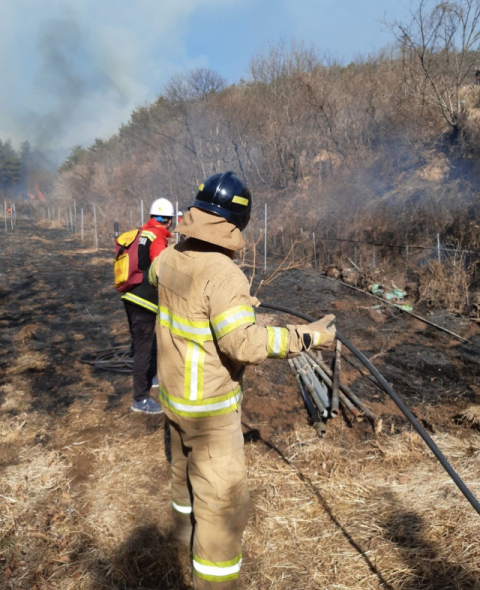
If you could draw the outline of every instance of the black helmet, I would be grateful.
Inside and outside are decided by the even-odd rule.
[[[242,231],[248,224],[250,217],[252,197],[250,192],[245,183],[241,180],[232,172],[229,171],[224,173],[218,173],[208,178],[205,182],[199,186],[199,191],[192,206],[219,215],[235,225]]]

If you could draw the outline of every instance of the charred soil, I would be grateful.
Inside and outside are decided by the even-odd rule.
[[[112,251],[87,248],[71,233],[24,219],[15,231],[7,233],[0,256],[0,491],[0,563],[4,571],[0,587],[8,589],[190,588],[188,556],[170,544],[169,464],[165,456],[163,417],[148,417],[130,413],[132,377],[95,370],[78,360],[83,353],[128,344],[128,328],[124,309],[112,284]],[[391,402],[354,358],[346,355],[342,379],[373,408],[379,419],[376,428],[366,422],[352,424],[346,414],[329,423],[326,438],[320,441],[309,421],[294,378],[285,362],[270,360],[261,365],[248,367],[245,374],[243,416],[252,502],[251,519],[245,535],[245,582],[247,588],[466,588],[479,588],[480,558],[478,546],[479,520]],[[334,312],[342,332],[362,350],[410,405],[478,495],[480,470],[479,432],[460,416],[480,401],[480,349],[465,345],[394,309],[325,279],[313,268],[287,271],[259,292],[259,299],[294,308],[317,317]],[[428,317],[480,344],[480,329],[463,318],[445,314]],[[298,321],[288,315],[259,310],[258,323],[281,325]]]

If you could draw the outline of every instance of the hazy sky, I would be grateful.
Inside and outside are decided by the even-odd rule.
[[[250,58],[270,43],[293,40],[315,45],[319,51],[347,62],[362,54],[367,54],[391,42],[391,36],[380,23],[385,17],[389,20],[407,18],[409,1],[380,0],[0,0],[0,139],[11,138],[16,146],[24,139],[47,149],[67,148],[79,143],[86,145],[96,137],[106,138],[115,132],[122,122],[126,123],[133,108],[153,100],[173,74],[198,67],[207,67],[217,71],[232,82],[242,77],[247,78]]]

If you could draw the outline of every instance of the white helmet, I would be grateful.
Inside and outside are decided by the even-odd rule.
[[[171,202],[164,198],[156,199],[151,206],[150,211],[150,215],[166,217],[174,217],[175,215],[174,208]]]

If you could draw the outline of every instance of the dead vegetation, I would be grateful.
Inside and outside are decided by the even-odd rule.
[[[277,456],[272,465],[270,457],[254,454],[253,484],[254,494],[261,517],[257,522],[260,533],[250,530],[247,538],[263,557],[261,568],[265,575],[274,577],[279,566],[285,578],[285,585],[271,584],[275,587],[331,588],[336,586],[348,588],[472,588],[479,588],[478,574],[478,551],[471,555],[470,534],[478,529],[478,519],[469,519],[453,500],[456,492],[430,459],[416,436],[407,432],[390,438],[383,437],[350,451],[332,445],[331,441],[319,442],[309,431],[298,430],[292,434],[284,458]],[[452,438],[442,437],[441,444],[450,456],[468,455],[462,466],[469,480],[474,479],[479,467],[478,438],[472,457],[470,447]],[[430,521],[425,515],[435,510],[435,522]],[[473,528],[468,534],[465,528],[473,521]],[[291,561],[292,546],[297,558]],[[450,545],[443,546],[448,536]]]
[[[412,4],[407,22],[389,23],[394,46],[346,65],[320,55],[316,49],[299,43],[270,45],[251,59],[249,71],[241,83],[230,85],[212,70],[202,69],[175,76],[155,102],[134,111],[129,122],[108,141],[97,139],[89,149],[75,148],[62,167],[51,196],[59,207],[85,210],[91,244],[92,211],[95,203],[101,241],[110,240],[112,215],[125,227],[139,223],[141,202],[150,203],[161,185],[165,196],[179,203],[181,209],[190,205],[200,182],[215,171],[232,169],[245,178],[253,192],[255,201],[250,229],[257,231],[263,226],[263,204],[268,203],[270,235],[299,241],[301,228],[316,233],[320,249],[334,256],[337,244],[329,240],[356,239],[393,245],[392,249],[378,248],[377,257],[396,267],[403,244],[431,247],[438,233],[444,243],[458,243],[459,249],[480,250],[478,235],[478,164],[480,107],[478,87],[474,86],[480,9],[477,1],[459,0],[448,3],[419,1]],[[445,293],[432,284],[428,287],[435,305],[443,305]],[[303,240],[296,254],[311,261],[311,241]],[[362,267],[372,265],[372,246],[358,253]],[[469,265],[468,284],[480,281],[476,267]],[[411,259],[411,267],[428,265],[432,261]],[[291,243],[282,244],[281,256],[285,256]],[[456,297],[453,306],[462,306]]]
[[[308,589],[325,588],[458,589],[467,590],[480,588],[479,521],[415,434],[406,431],[393,436],[383,435],[354,446],[343,444],[344,426],[327,440],[319,440],[312,428],[299,425],[279,440],[250,442],[246,447],[251,495],[251,517],[245,536],[245,588]],[[168,471],[161,427],[152,437],[139,426],[130,428],[131,415],[119,416],[116,433],[62,431],[58,436],[69,435],[70,443],[48,452],[40,443],[31,447],[31,428],[25,415],[2,424],[0,432],[19,452],[17,462],[2,469],[0,532],[0,557],[4,565],[4,588],[90,590],[130,588],[179,590],[189,588],[189,555],[176,549],[168,540],[170,513]],[[480,474],[480,435],[471,433],[463,436],[441,435],[436,440],[477,494]]]
[[[447,310],[463,314],[467,314],[470,310],[471,306],[470,301],[470,284],[472,277],[465,260],[465,256],[457,255],[442,263],[434,262],[424,269],[420,280],[419,293],[419,302],[423,301],[430,307],[440,307]]]
[[[28,372],[43,371],[47,366],[47,357],[40,353],[29,352],[19,356],[16,362],[13,366],[9,368],[8,372],[14,375],[19,375]]]
[[[37,230],[44,239],[29,256],[22,256],[21,273],[9,273],[8,293],[2,306],[2,366],[0,392],[0,588],[10,590],[186,590],[190,587],[190,556],[170,544],[170,469],[164,453],[163,420],[130,414],[131,380],[93,371],[76,360],[81,353],[126,341],[127,329],[124,313],[110,286],[111,254],[101,250],[87,269],[88,252],[78,251],[68,232]],[[244,586],[250,590],[342,588],[408,590],[479,590],[478,518],[419,439],[383,403],[385,398],[376,390],[370,399],[384,420],[374,433],[365,421],[352,428],[339,416],[322,441],[308,423],[294,380],[287,368],[272,361],[261,366],[247,368],[244,413],[247,458],[251,495],[251,513],[245,536]],[[291,270],[264,287],[261,294],[292,305],[294,299],[307,311],[335,308],[341,325],[371,357],[388,343],[380,360],[408,362],[407,385],[423,399],[430,383],[429,395],[439,398],[459,380],[451,358],[450,375],[439,373],[436,355],[430,373],[415,366],[423,349],[415,343],[412,326],[397,316],[392,324],[359,301],[340,296],[336,283],[320,281],[314,272]],[[435,440],[475,494],[480,496],[480,435],[468,417],[463,425],[452,422],[451,408],[438,402],[445,417],[438,425],[438,413],[424,404],[415,405],[415,411],[436,426]],[[20,287],[15,281],[38,268],[42,279],[21,282],[25,297],[20,311],[15,295]],[[367,381],[345,363],[346,381],[356,390]],[[8,243],[20,252],[29,245],[21,227]],[[286,323],[289,318],[259,314],[259,323]],[[7,269],[17,261],[7,251],[2,254]],[[476,377],[464,375],[461,390],[467,390]],[[40,267],[48,251],[50,270]],[[366,321],[374,314],[386,324]],[[412,357],[402,353],[404,341]]]
[[[480,406],[470,406],[462,411],[459,417],[459,421],[469,425],[473,428],[480,429]]]

